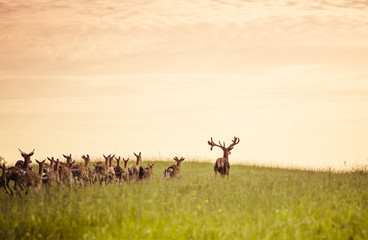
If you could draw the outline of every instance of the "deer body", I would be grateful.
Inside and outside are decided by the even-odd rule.
[[[214,146],[221,148],[223,151],[223,157],[216,160],[214,168],[215,176],[218,172],[221,176],[229,176],[230,165],[229,162],[229,155],[231,154],[231,150],[233,150],[234,146],[238,144],[240,141],[240,139],[236,137],[233,139],[231,144],[227,147],[226,147],[224,142],[222,145],[220,141],[219,144],[214,143],[212,138],[211,136],[211,141],[208,141],[208,143],[211,147],[211,151],[212,150]]]

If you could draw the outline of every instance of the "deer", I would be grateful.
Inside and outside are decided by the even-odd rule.
[[[39,188],[40,185],[43,172],[43,164],[46,160],[39,162],[37,159],[36,161],[39,166],[39,172],[37,173],[33,171],[28,169],[22,170],[22,182],[25,186],[25,195],[27,195],[29,191],[30,187]]]
[[[5,164],[1,164],[3,165],[0,165],[0,167],[2,170],[2,175],[0,177],[0,189],[3,188],[5,189],[6,194],[10,195],[10,194],[6,186],[6,182],[5,173],[6,169]]]
[[[129,158],[126,159],[122,158],[122,159],[124,163],[124,168],[122,168],[122,171],[121,176],[124,181],[128,181],[129,173],[127,166],[127,164],[129,160]]]
[[[139,169],[138,179],[141,180],[145,179],[152,180],[153,178],[153,170],[154,164],[150,165],[149,163],[148,166],[145,168],[144,169],[141,165]]]
[[[20,161],[17,162],[17,166],[8,168],[5,172],[6,182],[6,186],[10,192],[11,193],[11,197],[13,196],[13,192],[10,187],[9,185],[10,181],[14,181],[14,185],[13,188],[18,196],[21,197],[20,190],[24,189],[23,188],[21,181],[22,177],[22,170],[29,169],[29,166],[32,161],[30,160],[31,156],[33,156],[35,149],[31,152],[27,154],[18,148],[20,152],[22,157],[24,158],[23,165],[20,164]]]
[[[114,159],[115,155],[110,156],[112,155],[110,154],[108,158],[108,164],[109,162],[108,171],[108,182],[110,183],[114,183],[116,178],[115,171],[113,166],[112,163]]]
[[[30,163],[32,163],[32,161],[30,159],[31,156],[33,156],[35,149],[33,151],[28,154],[24,152],[18,148],[18,149],[21,153],[21,155],[24,159],[24,161],[20,160],[19,160],[16,162],[15,167],[28,168]]]
[[[56,162],[56,161],[53,156],[52,158],[47,157],[47,159],[50,163],[51,164],[44,163],[43,165],[43,169],[44,173],[51,172],[49,171],[54,170],[54,162]]]
[[[120,166],[121,157],[119,156],[120,157],[115,157],[115,159],[117,162],[117,166],[114,167],[114,168],[116,179],[118,182],[122,181],[122,178],[123,168],[121,167]]]
[[[219,140],[219,144],[217,144],[213,142],[213,138],[211,136],[211,141],[208,141],[208,143],[211,147],[211,152],[214,146],[221,148],[223,151],[223,157],[217,159],[214,168],[215,175],[216,177],[218,172],[221,176],[229,176],[230,165],[229,162],[229,156],[235,145],[237,145],[240,141],[240,139],[236,137],[235,136],[231,143],[227,148],[224,141],[222,145],[220,141]]]
[[[177,165],[173,164],[166,169],[165,170],[162,175],[164,179],[170,179],[174,178],[179,179],[180,177],[180,172],[181,162],[182,162],[186,159],[182,157],[179,160],[178,157],[174,157],[173,160],[177,162]]]
[[[61,183],[66,184],[70,186],[72,185],[72,182],[73,176],[71,172],[71,168],[75,162],[75,161],[72,160],[71,154],[68,156],[63,154],[63,157],[66,158],[67,162],[65,163],[60,163],[60,167],[58,171]]]
[[[97,178],[101,185],[102,185],[102,182],[105,182],[105,185],[108,181],[109,176],[108,163],[108,162],[111,156],[111,154],[107,156],[103,155],[105,159],[105,163],[104,163],[101,161],[100,161],[92,165],[96,168],[94,170],[97,176]]]
[[[139,175],[139,164],[142,160],[141,153],[140,151],[138,155],[137,154],[133,152],[136,157],[137,161],[136,159],[136,163],[135,165],[131,165],[128,169],[129,174],[129,178],[131,181],[134,177],[135,178],[137,179]]]
[[[44,174],[41,178],[44,185],[48,189],[50,189],[52,185],[56,183],[59,186],[63,187],[60,181],[59,172],[58,170],[60,166],[60,162],[58,158],[56,160],[55,168],[49,172]]]
[[[82,155],[82,159],[84,160],[85,164],[86,165],[75,165],[71,167],[71,172],[73,176],[75,184],[76,188],[77,186],[77,182],[79,182],[81,186],[91,182],[91,171],[88,166],[90,159],[89,155],[87,153],[86,157],[85,155]]]

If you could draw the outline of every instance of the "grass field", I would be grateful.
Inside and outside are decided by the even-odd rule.
[[[96,185],[79,189],[54,189],[50,193],[32,192],[27,197],[10,199],[2,190],[0,194],[0,239],[7,239],[368,239],[368,174],[364,172],[340,173],[306,171],[238,165],[232,165],[229,179],[215,178],[212,163],[182,162],[181,180],[163,181],[160,174],[171,162],[155,162],[154,173],[154,180],[136,183],[104,186]],[[141,165],[146,166],[146,160]]]

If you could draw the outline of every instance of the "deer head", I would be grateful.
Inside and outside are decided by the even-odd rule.
[[[34,153],[35,149],[31,152],[28,154],[24,152],[18,148],[19,152],[20,150],[21,155],[24,159],[24,166],[22,167],[27,168],[28,168],[29,164],[33,162],[30,159],[30,158]]]
[[[222,145],[220,141],[219,140],[219,144],[217,144],[213,142],[213,138],[211,136],[211,141],[208,141],[208,143],[211,147],[211,152],[214,146],[221,148],[223,151],[223,157],[227,159],[236,144],[237,145],[240,141],[240,139],[236,137],[235,136],[231,143],[227,148],[224,141]]]
[[[86,155],[82,155],[82,158],[85,162],[85,166],[89,166],[88,165],[90,161],[90,158],[88,154]]]
[[[181,157],[179,160],[178,157],[174,157],[173,159],[177,162],[177,165],[180,169],[181,163],[181,162],[185,160],[185,158]]]
[[[69,155],[64,155],[63,153],[63,157],[66,158],[68,164],[72,162],[72,155],[71,154]]]

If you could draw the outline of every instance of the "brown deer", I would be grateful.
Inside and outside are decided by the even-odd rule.
[[[54,162],[56,162],[56,161],[53,156],[52,158],[47,157],[47,159],[50,163],[51,164],[44,163],[43,165],[43,169],[44,173],[51,172],[49,171],[54,170]]]
[[[66,158],[67,162],[65,163],[60,163],[60,167],[58,171],[61,183],[71,186],[72,184],[72,182],[73,176],[71,172],[71,168],[75,162],[75,161],[72,160],[71,154],[68,156],[63,154],[64,158]]]
[[[104,163],[101,161],[100,161],[93,165],[95,168],[94,170],[97,175],[97,178],[101,185],[104,181],[106,185],[107,184],[109,179],[109,168],[108,170],[109,162],[110,157],[111,159],[111,154],[107,156],[103,155],[105,160],[105,163]]]
[[[115,183],[115,181],[116,177],[114,168],[112,162],[113,164],[113,162],[115,155],[115,154],[111,156],[111,153],[108,158],[108,182],[111,183]]]
[[[6,169],[5,164],[1,164],[3,165],[0,165],[0,167],[2,170],[2,175],[0,177],[0,189],[3,188],[5,189],[6,194],[10,195],[10,194],[6,186],[6,182],[5,173]]]
[[[182,157],[179,159],[176,157],[172,158],[178,163],[176,165],[174,164],[170,166],[166,169],[165,170],[162,175],[164,179],[176,178],[179,179],[180,177],[180,172],[181,162],[185,160],[186,159]]]
[[[60,166],[60,162],[58,158],[57,159],[55,164],[55,168],[49,172],[44,174],[41,178],[44,185],[48,189],[50,189],[53,184],[54,186],[55,182],[57,185],[62,187],[62,185],[60,181],[59,172],[58,170]]]
[[[154,164],[150,165],[149,163],[148,166],[145,168],[144,169],[141,165],[139,169],[138,179],[142,180],[145,179],[152,180],[153,178],[153,170]]]
[[[24,152],[18,148],[20,152],[22,157],[24,158],[23,165],[20,164],[20,161],[17,162],[18,166],[8,168],[5,172],[6,182],[6,186],[10,192],[12,197],[13,196],[13,192],[10,187],[9,185],[10,181],[14,181],[14,185],[13,188],[18,196],[21,197],[20,190],[24,189],[23,188],[23,184],[21,183],[22,175],[22,170],[29,169],[29,166],[31,162],[32,162],[30,158],[34,153],[35,149],[31,152],[28,154]]]
[[[117,166],[114,167],[114,168],[116,179],[118,182],[122,181],[122,178],[123,168],[121,167],[120,166],[121,157],[119,156],[120,157],[115,157],[115,159],[117,162]]]
[[[225,174],[228,178],[229,174],[230,166],[228,158],[235,145],[237,145],[240,141],[240,139],[236,137],[233,139],[231,144],[227,147],[225,146],[225,142],[223,142],[223,146],[219,140],[219,144],[217,144],[213,142],[213,138],[211,136],[211,141],[208,141],[208,143],[211,147],[211,152],[214,146],[221,148],[223,151],[223,156],[222,158],[218,158],[216,161],[214,168],[215,175],[217,175],[217,173],[220,173],[221,176],[225,176]]]
[[[39,162],[37,159],[36,161],[39,166],[39,172],[37,173],[31,170],[27,169],[23,170],[22,173],[22,182],[25,186],[25,195],[27,195],[29,191],[30,187],[39,188],[41,182],[41,178],[43,173],[43,164],[46,160]]]
[[[24,159],[24,161],[20,160],[17,161],[15,165],[15,167],[28,168],[30,163],[32,163],[31,159],[29,158],[32,156],[33,156],[35,149],[31,152],[28,154],[24,152],[18,148],[18,149],[21,153],[21,154]]]
[[[91,170],[89,169],[88,165],[90,161],[90,158],[88,154],[85,156],[86,155],[82,155],[82,159],[84,160],[85,164],[86,165],[75,165],[71,167],[71,171],[74,179],[75,185],[77,187],[78,187],[77,182],[81,183],[80,184],[80,186],[86,185],[86,184],[91,182],[90,175]]]
[[[131,180],[135,178],[136,179],[138,178],[139,174],[139,164],[142,160],[141,153],[140,151],[138,155],[134,153],[134,156],[135,154],[137,161],[136,159],[136,163],[135,165],[131,165],[128,169],[129,173],[129,179]]]
[[[124,163],[124,168],[122,168],[122,172],[121,174],[122,178],[124,181],[128,181],[129,176],[129,172],[127,166],[127,164],[129,160],[129,158],[125,159],[124,158],[122,159]]]

